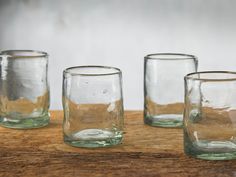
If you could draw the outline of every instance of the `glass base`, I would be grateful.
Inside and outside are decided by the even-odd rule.
[[[188,137],[185,137],[184,140],[184,150],[187,155],[192,156],[196,158],[207,160],[227,160],[236,159],[236,144],[230,141],[208,141],[204,140],[192,142],[191,143]]]
[[[117,145],[121,143],[123,135],[122,136],[122,132],[115,132],[99,129],[86,129],[72,134],[69,136],[64,135],[64,142],[72,146],[79,147],[93,148],[100,147],[107,147]]]
[[[38,128],[43,127],[49,124],[50,120],[50,116],[49,115],[45,115],[47,116],[32,118],[26,118],[22,119],[4,117],[0,117],[0,126],[7,127],[7,128],[22,129],[27,129]]]
[[[182,127],[183,123],[183,115],[181,114],[163,114],[161,115],[147,116],[146,115],[144,119],[144,123],[151,126],[164,127]]]

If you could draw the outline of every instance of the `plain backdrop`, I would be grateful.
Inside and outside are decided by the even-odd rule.
[[[193,54],[197,56],[199,60],[199,70],[227,70],[236,71],[236,0],[0,0],[0,50],[13,49],[25,49],[40,50],[48,52],[50,56],[50,62],[49,71],[51,94],[51,109],[62,109],[61,103],[62,71],[67,67],[79,65],[106,65],[118,67],[123,71],[123,85],[125,109],[143,109],[143,57],[149,53],[168,52],[173,52]]]

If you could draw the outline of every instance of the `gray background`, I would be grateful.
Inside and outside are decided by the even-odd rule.
[[[231,70],[236,71],[236,56],[235,52],[236,46],[236,0],[4,0],[0,0],[0,50],[13,49],[32,49],[45,51],[50,54],[50,69],[49,73],[51,89],[51,109],[61,109],[61,96],[62,74],[63,69],[70,66],[94,64],[99,65],[108,65],[118,67],[123,70],[123,81],[125,109],[143,109],[143,56],[150,53],[163,52],[174,52],[194,54],[199,57],[199,70]]]

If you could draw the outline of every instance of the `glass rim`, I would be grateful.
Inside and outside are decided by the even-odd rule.
[[[180,53],[152,53],[154,54],[149,54],[144,57],[145,59],[158,60],[187,60],[191,59],[197,61],[197,57],[195,55]],[[170,57],[167,57],[168,56]]]
[[[0,52],[0,57],[1,55],[6,56],[10,58],[33,58],[48,57],[48,54],[46,52],[35,50],[5,50]],[[22,55],[17,54],[18,53],[29,53],[29,55],[24,54]],[[15,52],[16,54],[14,54]]]
[[[227,81],[236,81],[236,72],[232,71],[201,71],[199,72],[194,72],[187,74],[184,78],[185,80],[189,80],[204,81],[222,81],[220,82],[224,81],[222,82]],[[206,77],[202,78],[198,78],[197,75],[201,75],[202,74],[219,74],[234,75],[233,77],[227,78],[208,78]],[[194,77],[195,76],[197,77]]]
[[[63,72],[63,74],[69,74],[73,76],[100,76],[113,75],[120,74],[122,73],[120,69],[115,67],[108,66],[94,65],[82,65],[80,66],[75,66],[66,68]],[[113,72],[109,72],[105,73],[107,72],[101,73],[83,73],[73,72],[74,69],[81,69],[83,68],[92,68],[107,69],[111,69],[115,71]]]

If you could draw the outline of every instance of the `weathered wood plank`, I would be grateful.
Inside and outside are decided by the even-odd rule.
[[[127,111],[125,121],[125,137],[122,145],[110,148],[89,149],[81,148],[74,148],[63,143],[62,134],[62,111],[52,111],[52,120],[49,126],[44,128],[31,130],[17,130],[4,128],[0,128],[0,176],[82,176],[93,176],[97,177],[104,176],[171,176],[236,176],[236,161],[207,161],[191,158],[184,155],[183,150],[182,129],[164,128],[159,128],[147,126],[143,124],[142,112],[138,111]]]

